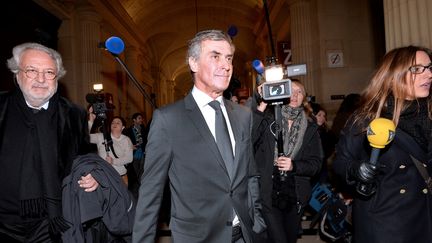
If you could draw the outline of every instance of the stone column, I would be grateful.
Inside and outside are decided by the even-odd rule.
[[[77,24],[76,32],[77,40],[75,47],[78,54],[78,64],[80,73],[76,75],[77,81],[77,93],[82,97],[78,97],[84,102],[86,93],[93,92],[93,83],[103,83],[103,79],[101,73],[101,49],[97,48],[101,38],[101,33],[100,26],[101,18],[94,10],[92,6],[85,4],[77,7],[75,16]]]
[[[74,29],[74,24],[72,19],[63,19],[60,27],[58,33],[58,51],[62,56],[63,64],[67,72],[65,76],[59,81],[59,88],[63,89],[63,94],[67,96],[71,100],[75,102],[84,104],[80,96],[79,90],[81,86],[80,78],[77,78],[77,69],[76,65],[77,55],[76,50],[74,44],[76,40]]]
[[[432,10],[432,4],[430,0],[384,0],[385,38],[386,36],[386,50],[388,51],[397,47],[409,45],[420,45],[431,48],[432,44],[432,17],[430,13]]]
[[[310,0],[288,0],[290,8],[291,30],[291,43],[293,64],[307,64],[307,75],[299,77],[299,78],[304,85],[309,95],[316,95],[317,91],[314,83],[314,79],[316,70],[313,62],[314,58],[319,61],[319,55],[313,56],[313,29],[312,25]]]

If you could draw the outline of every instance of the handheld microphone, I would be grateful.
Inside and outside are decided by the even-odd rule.
[[[118,55],[122,53],[124,50],[125,45],[122,39],[118,37],[114,36],[111,37],[110,37],[104,42],[102,42],[98,44],[98,48],[100,48],[104,49],[108,51],[112,54],[114,55]]]
[[[368,164],[376,168],[378,162],[378,158],[380,153],[380,149],[382,149],[387,145],[394,139],[395,135],[395,128],[396,130],[395,124],[391,120],[383,118],[376,118],[371,122],[367,128],[367,138],[372,149],[370,158]],[[358,183],[357,186],[357,190],[361,195],[368,196],[372,195],[375,191],[374,190],[374,184]]]

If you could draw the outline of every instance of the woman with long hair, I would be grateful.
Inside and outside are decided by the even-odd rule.
[[[431,194],[420,172],[426,168],[432,168],[430,154],[431,124],[430,89],[432,78],[431,50],[422,47],[408,46],[391,50],[386,54],[370,82],[362,94],[361,104],[342,131],[340,139],[336,149],[336,156],[333,166],[335,171],[352,191],[354,199],[353,210],[353,216],[354,238],[355,242],[426,242],[432,242],[432,199]],[[396,126],[395,139],[381,151],[377,164],[368,163],[371,152],[371,148],[367,140],[366,131],[369,124],[372,120],[379,117],[386,118],[393,121]],[[415,161],[419,161],[421,169],[416,167]]]

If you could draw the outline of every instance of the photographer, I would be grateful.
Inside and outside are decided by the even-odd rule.
[[[98,155],[103,158],[114,167],[121,176],[126,185],[128,185],[127,171],[125,165],[132,162],[133,158],[133,146],[131,140],[126,136],[122,134],[122,131],[125,127],[125,122],[123,118],[118,116],[114,116],[110,124],[110,128],[108,132],[107,130],[105,137],[103,132],[99,133],[90,134],[90,142],[96,144],[98,149]],[[89,119],[89,127],[91,127],[97,116],[92,112],[93,108],[92,107],[88,109],[90,110]]]
[[[283,140],[283,155],[279,156],[276,133],[277,126],[273,109],[268,107],[268,103],[260,98],[251,105],[254,112],[252,137],[254,142],[255,158],[261,178],[261,195],[263,199],[263,211],[267,226],[269,242],[277,243],[282,242],[296,242],[300,228],[300,224],[303,207],[308,203],[311,193],[310,179],[319,172],[323,155],[317,125],[308,115],[310,111],[306,98],[304,86],[298,81],[291,81],[291,95],[289,103],[281,106],[282,120],[281,129]],[[262,85],[258,87],[260,97],[262,95]]]

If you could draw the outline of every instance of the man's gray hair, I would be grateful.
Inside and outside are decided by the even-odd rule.
[[[231,37],[224,32],[220,30],[203,30],[205,31],[198,32],[193,39],[190,40],[188,44],[188,51],[186,60],[187,64],[189,59],[191,56],[194,60],[198,60],[200,56],[201,52],[201,48],[202,42],[206,40],[219,41],[227,41],[230,45],[232,49],[232,50],[234,54],[235,48],[235,47],[232,41]]]
[[[7,60],[7,65],[9,69],[10,69],[12,73],[16,74],[19,72],[20,68],[21,58],[23,53],[28,50],[35,50],[42,51],[46,53],[55,61],[57,70],[57,74],[56,78],[57,80],[63,77],[66,73],[66,71],[63,66],[62,59],[61,55],[56,51],[43,45],[36,43],[24,43],[14,47],[12,51],[13,55],[10,59]]]

